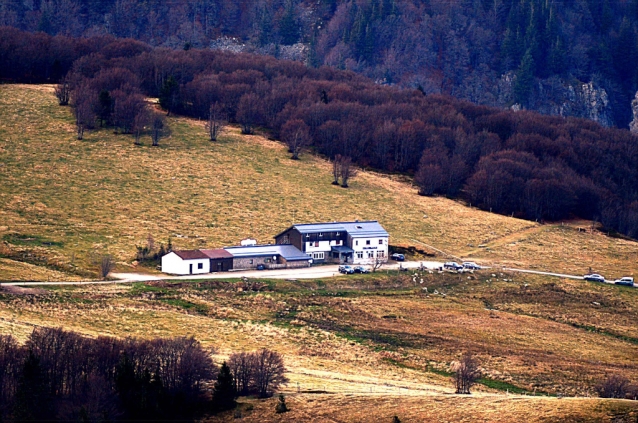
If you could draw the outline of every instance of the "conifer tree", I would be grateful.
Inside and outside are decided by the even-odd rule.
[[[236,407],[236,395],[234,379],[232,374],[228,366],[225,361],[221,367],[217,380],[214,385],[213,404],[216,410],[221,411],[232,409]]]

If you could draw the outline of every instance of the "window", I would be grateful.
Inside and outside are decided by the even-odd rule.
[[[198,263],[198,269],[203,269],[203,263]]]
[[[357,257],[358,259],[362,259],[363,257],[363,252],[357,252]]]
[[[323,233],[319,233],[319,237],[323,237]]]
[[[323,258],[325,257],[323,252],[319,252],[321,253],[313,253],[313,259],[321,260],[325,259]]]
[[[366,240],[366,245],[370,245],[371,243],[371,241],[370,240]]]
[[[252,264],[253,264],[253,259],[250,259],[249,263]]]
[[[319,247],[319,241],[316,241],[314,245],[315,247]]]
[[[385,257],[385,253],[382,251],[378,251],[377,253],[377,257],[381,258]]]
[[[356,246],[360,245],[358,244],[358,240],[356,240],[355,243]]]
[[[374,253],[375,252],[372,251],[368,252],[368,258],[374,258]]]
[[[379,243],[378,241],[379,245],[383,245],[383,239],[379,239]]]

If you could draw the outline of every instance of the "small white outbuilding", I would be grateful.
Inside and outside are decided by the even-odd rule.
[[[173,251],[163,256],[161,260],[161,267],[163,273],[179,275],[185,275],[210,273],[210,258],[205,254],[199,250],[186,250],[182,251]]]

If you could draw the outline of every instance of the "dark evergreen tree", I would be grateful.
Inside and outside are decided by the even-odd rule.
[[[159,96],[159,102],[161,107],[167,111],[170,116],[170,112],[174,112],[177,105],[177,101],[179,92],[179,85],[177,81],[171,74],[164,82],[161,88]]]
[[[529,99],[533,85],[534,77],[534,61],[532,57],[531,50],[528,50],[525,54],[517,71],[513,89],[515,102],[516,102],[526,107],[528,106]]]
[[[102,89],[98,96],[98,103],[97,105],[98,109],[96,113],[100,121],[100,126],[103,126],[109,123],[111,118],[113,107],[113,100],[109,92],[109,91]]]
[[[212,398],[214,408],[219,411],[229,410],[236,407],[236,402],[235,400],[237,396],[235,389],[235,384],[233,376],[228,366],[225,361],[221,367],[216,382],[214,386],[213,399]]]
[[[17,423],[23,422],[51,420],[53,412],[49,387],[39,358],[34,355],[30,350],[24,362],[16,393],[14,411],[14,418]]]
[[[299,26],[296,20],[294,12],[294,8],[292,2],[288,6],[286,11],[280,22],[280,27],[279,32],[281,39],[281,43],[284,45],[291,45],[296,43],[299,41],[300,31]]]

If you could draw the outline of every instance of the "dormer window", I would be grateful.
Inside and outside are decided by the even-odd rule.
[[[322,237],[323,237],[323,233],[319,233],[319,236]]]

